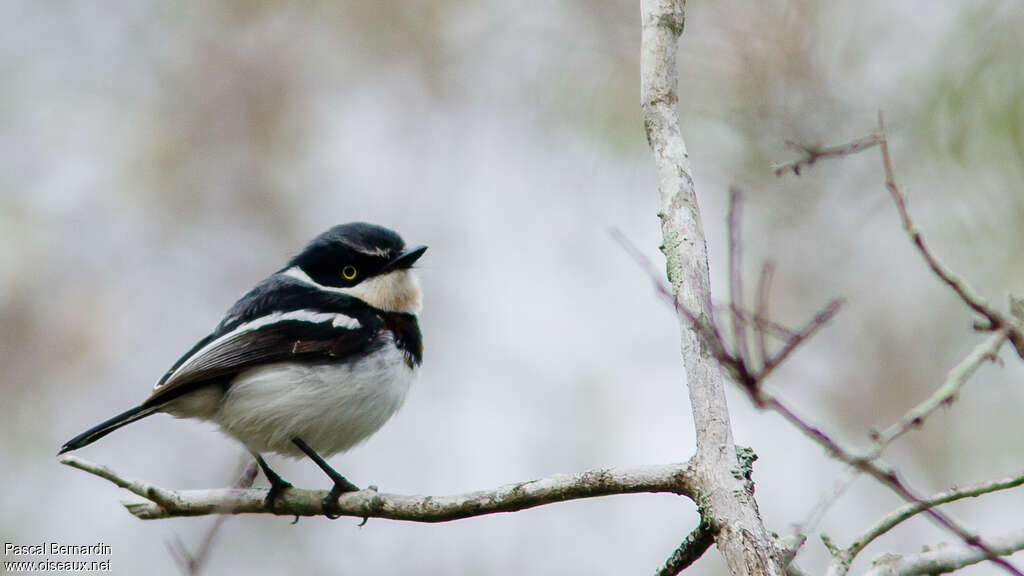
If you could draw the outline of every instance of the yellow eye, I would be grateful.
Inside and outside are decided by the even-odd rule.
[[[348,265],[343,268],[342,273],[343,277],[347,280],[351,280],[355,278],[357,274],[357,271],[355,267],[350,265]]]

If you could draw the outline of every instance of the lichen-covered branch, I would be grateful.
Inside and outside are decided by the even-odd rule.
[[[503,486],[495,489],[447,496],[427,496],[388,494],[369,489],[344,494],[339,498],[337,512],[341,515],[362,518],[380,518],[431,523],[442,522],[502,512],[512,512],[563,501],[627,493],[672,493],[693,498],[698,491],[688,462],[624,469],[604,468],[571,475],[559,475]],[[141,481],[126,479],[108,468],[73,456],[63,456],[61,463],[100,476],[138,497],[124,503],[129,512],[141,519],[150,519],[217,514],[261,513],[294,516],[318,516],[323,514],[322,500],[327,494],[326,490],[289,489],[282,494],[271,511],[265,504],[267,489],[167,490]]]
[[[682,542],[668,559],[664,565],[656,572],[656,576],[675,576],[684,570],[701,557],[704,553],[714,542],[714,533],[710,524],[702,521]]]
[[[743,478],[733,474],[736,456],[720,368],[713,354],[704,346],[699,330],[713,324],[706,241],[686,147],[680,131],[676,107],[678,103],[676,61],[677,44],[685,23],[685,0],[643,0],[642,5],[641,71],[641,97],[644,126],[655,161],[660,200],[660,216],[667,274],[677,309],[687,311],[680,314],[681,348],[697,438],[697,451],[693,461],[696,481],[701,489],[700,509],[705,518],[717,528],[715,542],[733,575],[781,575],[784,571],[781,559],[760,518],[756,503]]]

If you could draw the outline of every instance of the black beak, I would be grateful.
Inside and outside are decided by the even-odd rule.
[[[405,251],[388,264],[388,268],[392,270],[399,270],[411,268],[414,263],[424,254],[427,249],[427,246],[420,246],[415,248]]]

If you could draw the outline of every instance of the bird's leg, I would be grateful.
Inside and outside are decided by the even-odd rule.
[[[272,469],[269,466],[260,454],[253,452],[256,461],[270,484],[270,489],[265,499],[265,506],[273,512],[277,501],[285,490],[293,487],[292,484],[286,481]]]
[[[335,470],[315,451],[304,442],[301,438],[295,437],[292,441],[329,476],[334,483],[334,485],[329,493],[322,502],[324,515],[331,519],[336,519],[341,515],[337,513],[337,502],[338,498],[342,493],[356,491],[360,489]]]

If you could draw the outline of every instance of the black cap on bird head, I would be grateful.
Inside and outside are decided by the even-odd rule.
[[[396,232],[383,226],[362,222],[355,222],[335,226],[315,238],[294,258],[289,262],[289,266],[298,266],[313,280],[323,285],[344,287],[353,286],[365,279],[397,270],[410,268],[427,249],[423,246],[405,251],[405,242]]]

